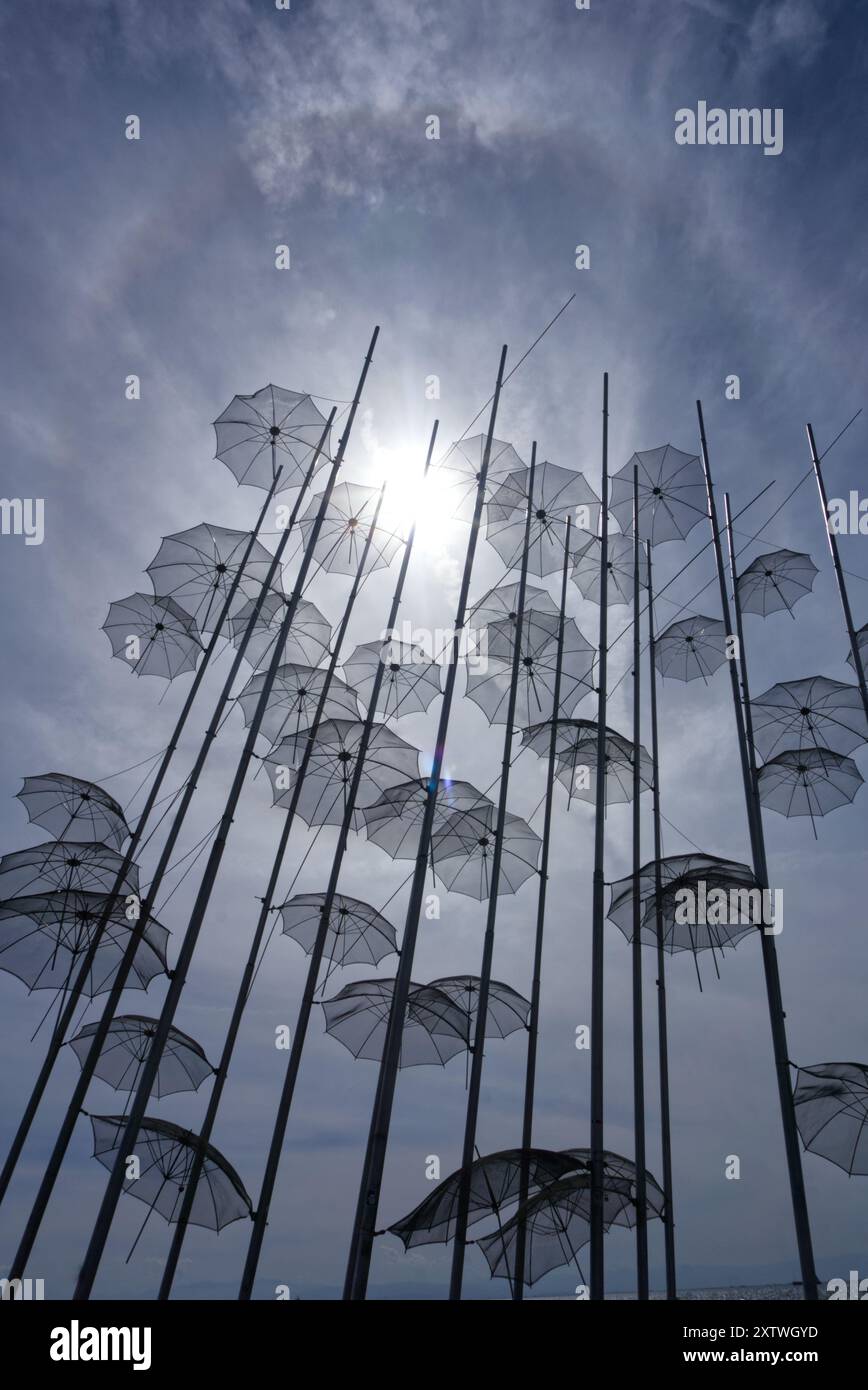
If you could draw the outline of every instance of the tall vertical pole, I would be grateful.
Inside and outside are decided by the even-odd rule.
[[[250,555],[260,532],[280,478],[275,477],[237,567],[207,646],[200,662],[169,741],[156,772],[141,813],[108,895],[107,907],[93,931],[79,971],[54,1031],[41,1068],[0,1175],[0,1203],[3,1200],[68,1030],[72,1022],[110,916],[112,904],[121,893],[143,838],[192,707],[223,631]]]
[[[493,437],[503,382],[507,349],[505,345],[501,352],[470,531],[432,763],[398,967],[368,1137],[344,1287],[344,1299],[361,1299],[365,1297],[376,1223],[414,956],[428,868],[435,810],[445,752],[464,626],[466,621],[470,585],[480,525]]]
[[[662,905],[662,846],[656,668],[651,545],[650,541],[646,545],[647,563],[649,646],[649,680],[653,773],[653,819],[657,977],[659,1073],[661,1118],[662,1173],[665,1208],[663,1217],[667,1300],[677,1299],[672,1169],[665,950]]]
[[[283,653],[284,642],[291,628],[314,556],[319,535],[342,464],[379,331],[375,328],[364,362],[356,391],[295,581],[294,590],[279,629],[273,653],[205,868],[158,1022],[123,1134],[120,1139],[114,1164],[77,1282],[74,1298],[85,1300],[90,1295],[126,1175],[126,1156],[133,1150],[156,1077],[198,938],[210,901],[256,742]]]
[[[504,835],[506,822],[518,682],[522,666],[522,640],[531,528],[534,511],[534,490],[537,444],[533,441],[527,487],[527,509],[514,634],[510,685],[507,706],[498,802],[495,841],[489,887],[489,893],[467,1103],[461,1174],[456,1212],[449,1298],[454,1302],[461,1298],[474,1158],[492,966]]]
[[[563,653],[566,621],[566,595],[571,555],[570,546],[572,518],[567,516],[565,526],[565,536],[552,715],[547,767],[542,852],[541,856],[530,1007],[521,1147],[522,1152],[518,1202],[520,1212],[529,1196],[529,1150],[532,1144],[533,1116],[540,1003],[543,942],[546,905],[550,841],[557,762],[557,750]],[[525,1223],[520,1221],[516,1238],[513,1283],[513,1300],[522,1302],[526,1259],[527,1232]]]
[[[608,372],[603,377],[603,400],[600,574],[600,613],[599,624],[597,766],[592,914],[591,1055],[590,1133],[591,1146],[590,1299],[599,1301],[605,1297],[604,1266],[604,936],[605,910],[605,825],[606,785],[605,768],[607,697],[608,585]]]
[[[812,425],[808,422],[806,429],[825,527],[837,583],[838,592],[850,644],[853,663],[867,720],[868,718],[868,685],[866,681],[865,665],[861,654],[854,625],[842,566],[840,560],[836,535],[831,531],[829,523],[828,502],[821,466],[821,462],[816,446]]]
[[[785,1018],[774,937],[760,927],[763,962],[786,1154],[804,1297],[811,1302],[818,1299],[817,1283],[789,1068]],[[768,890],[769,881],[761,814],[751,762],[739,689],[739,677],[732,659],[729,663],[731,685],[755,878],[761,890]],[[727,633],[732,632],[727,586],[701,402],[697,401],[702,460],[705,477],[709,515],[723,617]],[[742,648],[739,653],[744,675],[744,652]]]
[[[632,853],[633,857],[632,1005],[634,1122],[636,1179],[637,1292],[639,1301],[647,1301],[649,1297],[645,1121],[643,998],[640,893],[641,839],[640,797],[642,789],[640,759],[641,721],[640,692],[640,563],[638,466],[634,465],[633,474],[633,678]]]

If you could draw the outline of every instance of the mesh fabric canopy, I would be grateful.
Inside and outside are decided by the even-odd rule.
[[[491,979],[487,1006],[485,1036],[503,1038],[520,1029],[526,1028],[531,1004],[510,986]],[[431,987],[441,990],[462,1010],[468,1021],[470,1036],[474,1036],[477,1018],[480,977],[471,974],[438,978],[430,982]]]
[[[797,1126],[806,1149],[827,1159],[851,1175],[868,1175],[868,1066],[856,1063],[826,1063],[797,1069],[794,1099]]]
[[[469,1044],[466,1015],[443,992],[431,986],[411,984],[402,1038],[400,1067],[433,1064],[445,1065],[453,1056],[466,1050]],[[322,1001],[327,1032],[339,1040],[355,1057],[379,1061],[382,1055],[395,983],[393,979],[351,982],[331,999]]]
[[[531,615],[525,617],[521,633],[519,666],[514,719],[516,726],[550,718],[554,712],[554,694],[558,663],[558,637],[548,621],[539,622]],[[487,627],[489,650],[483,661],[468,663],[466,695],[486,713],[489,723],[506,723],[512,677],[512,653],[515,643],[515,628],[508,618]],[[570,714],[592,689],[590,677],[594,659],[594,649],[586,640],[572,619],[565,622],[561,667],[559,704],[562,711]],[[492,651],[503,652],[503,656],[493,655]]]
[[[527,878],[536,873],[542,841],[526,822],[517,816],[507,812],[502,833],[497,830],[497,808],[491,804],[469,810],[454,813],[432,839],[431,855],[434,872],[450,890],[482,901],[490,895],[494,850],[498,834],[502,834],[503,844],[497,895],[516,893]]]
[[[724,622],[700,616],[693,616],[672,623],[655,639],[655,663],[662,676],[687,682],[699,678],[705,681],[726,661],[727,634]]]
[[[355,763],[365,726],[362,720],[333,719],[321,722],[312,740],[312,750],[300,789],[297,811],[308,825],[341,824],[353,779]],[[372,729],[356,798],[356,808],[361,809],[373,802],[387,789],[418,775],[418,750],[385,725],[375,724]],[[274,804],[287,807],[292,803],[298,771],[301,767],[310,736],[305,731],[285,738],[265,758],[274,793]]]
[[[125,953],[132,928],[138,924],[127,919],[124,900],[91,893],[60,892],[16,898],[0,906],[0,968],[20,978],[30,989],[65,988],[73,971],[77,971],[101,921],[107,905],[111,903],[111,913],[96,950],[83,991],[90,998],[109,989]],[[146,988],[155,975],[166,971],[167,930],[149,917],[135,954],[127,988]]]
[[[282,469],[277,492],[302,484],[309,468],[327,422],[309,395],[269,384],[251,395],[237,395],[214,423],[216,438],[216,458],[226,464],[238,482],[269,490],[278,468]],[[323,444],[323,456],[328,456],[329,446],[327,436]]]
[[[783,609],[791,612],[796,602],[811,591],[818,570],[807,554],[784,549],[758,556],[738,577],[738,591],[741,607],[744,612],[765,616]]]
[[[330,911],[325,948],[326,957],[339,966],[362,964],[377,965],[383,958],[397,950],[396,933],[391,924],[369,904],[343,894],[335,894]],[[321,926],[326,893],[305,893],[295,895],[279,908],[283,934],[297,941],[307,954],[311,954]]]
[[[0,860],[0,902],[23,895],[49,893],[69,890],[99,893],[107,893],[113,890],[119,871],[124,863],[124,857],[107,846],[94,842],[51,841],[5,855]],[[118,892],[124,895],[138,893],[139,878],[137,865],[129,864]]]
[[[99,842],[119,849],[130,833],[121,807],[117,801],[96,784],[57,772],[24,778],[22,789],[16,794],[24,805],[30,821],[39,825],[57,839],[69,838],[82,842]]]
[[[277,668],[260,727],[261,734],[273,744],[285,737],[293,737],[312,724],[327,681],[327,669],[288,663]],[[359,710],[355,692],[334,674],[328,684],[321,714],[322,719],[346,717],[356,720]],[[251,677],[237,698],[247,726],[252,723],[267,679],[267,673],[261,672]]]
[[[631,538],[615,534],[609,537],[607,543],[607,606],[622,604],[632,604],[634,585],[633,542]],[[576,550],[571,577],[584,598],[599,603],[601,594],[601,540],[595,536],[591,536]],[[641,588],[647,588],[648,571],[647,556],[640,549],[639,578]]]
[[[375,843],[393,858],[415,859],[418,852],[420,834],[425,812],[429,782],[425,779],[414,779],[386,790],[376,801],[362,809],[368,840]],[[441,779],[434,810],[433,833],[443,828],[452,813],[492,804],[486,796],[467,782]]]
[[[330,625],[313,603],[300,599],[297,603],[290,630],[283,634],[283,647],[280,659],[285,663],[294,663],[317,666],[328,652],[332,635]],[[271,590],[264,597],[245,648],[244,657],[254,669],[267,669],[273,656],[275,643],[279,640],[287,608],[292,601],[290,595]],[[256,608],[256,601],[251,599],[243,604],[228,622],[230,638],[237,648],[241,645]]]
[[[838,807],[851,803],[863,782],[859,769],[851,758],[821,748],[808,748],[799,750],[786,750],[768,761],[759,769],[758,778],[759,793],[762,804],[788,817],[821,816]]]
[[[572,796],[591,803],[595,803],[598,759],[597,740],[598,724],[591,719],[556,719],[556,742],[557,776]],[[634,744],[607,726],[605,749],[605,790],[606,804],[616,804],[632,800],[633,789]],[[531,748],[539,757],[548,757],[551,739],[552,720],[531,725],[521,730],[522,746]],[[643,792],[653,785],[653,763],[647,751],[641,744],[639,750],[640,787]]]
[[[147,1057],[157,1026],[157,1019],[134,1015],[113,1017],[96,1066],[95,1075],[118,1091],[132,1091],[136,1087],[141,1069]],[[172,1025],[160,1060],[154,1085],[154,1094],[157,1098],[186,1091],[195,1091],[214,1071],[201,1046],[193,1039]],[[68,1044],[83,1067],[100,1024],[92,1023],[84,1026]]]
[[[698,456],[681,451],[669,444],[654,449],[635,453],[625,466],[611,477],[610,509],[623,533],[632,535],[634,496],[634,466],[638,466],[639,517],[639,539],[649,541],[654,545],[671,540],[684,539],[695,525],[708,515],[706,489],[701,462]]]
[[[535,469],[533,503],[528,544],[528,572],[541,577],[560,569],[563,565],[565,537],[564,522],[569,515],[575,522],[578,508],[583,508],[582,519],[584,529],[595,532],[599,524],[600,500],[581,473],[543,461]],[[517,568],[521,564],[525,544],[527,501],[530,474],[528,468],[507,477],[496,489],[486,507],[487,524],[486,537],[508,568]]]
[[[137,592],[122,600],[112,602],[103,628],[111,644],[113,656],[124,660],[131,672],[137,676],[151,675],[170,680],[195,668],[203,649],[195,619],[172,599],[154,597]]]
[[[760,923],[756,910],[757,897],[744,895],[758,886],[752,870],[745,864],[698,852],[690,854],[665,857],[660,860],[661,890],[660,908],[664,948],[671,953],[685,950],[722,949],[735,945],[743,936],[756,930]],[[655,862],[651,861],[639,870],[640,925],[639,933],[642,944],[657,945]],[[633,878],[629,875],[613,883],[608,918],[617,925],[629,942],[633,940]],[[715,906],[719,901],[719,889],[727,894],[727,909],[722,915]],[[688,910],[690,903],[696,908],[692,914]],[[730,901],[736,910],[729,911]]]
[[[357,690],[364,707],[368,707],[378,669],[382,663],[385,668],[377,703],[377,711],[384,720],[425,711],[440,692],[440,667],[417,646],[391,639],[384,643],[376,641],[358,645],[343,664],[344,674]]]
[[[155,557],[146,568],[157,596],[170,597],[190,613],[202,630],[213,632],[238,571],[243,570],[233,598],[231,614],[237,613],[247,600],[257,595],[270,570],[273,556],[258,540],[254,540],[246,565],[244,558],[251,540],[250,533],[203,522],[187,530],[164,537]]]
[[[848,754],[868,739],[868,726],[859,688],[820,675],[777,684],[751,701],[755,747],[766,760],[787,749],[827,749],[838,754]]]
[[[358,571],[366,541],[371,533],[380,495],[379,490],[344,481],[333,488],[313,552],[315,561],[327,572],[355,575]],[[378,524],[374,530],[365,566],[365,574],[389,566],[401,544],[401,539]],[[322,505],[324,494],[318,494],[311,501],[300,522],[305,543],[307,547]]]

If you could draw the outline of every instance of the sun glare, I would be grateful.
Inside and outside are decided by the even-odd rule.
[[[416,450],[378,447],[373,456],[375,476],[387,482],[382,514],[385,525],[405,535],[415,520],[416,526],[416,546],[431,554],[442,550],[456,524],[454,517],[457,500],[454,487],[433,465],[426,479]]]

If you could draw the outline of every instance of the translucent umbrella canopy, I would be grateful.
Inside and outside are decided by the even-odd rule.
[[[684,539],[695,525],[708,516],[706,486],[699,456],[680,451],[669,443],[652,450],[638,452],[611,478],[610,509],[623,533],[631,536],[633,527],[634,483],[633,467],[638,465],[639,517],[639,538],[654,545],[671,540]]]
[[[394,639],[384,642],[376,641],[358,645],[343,665],[344,674],[358,691],[363,707],[367,710],[381,661],[385,669],[377,704],[377,713],[385,720],[413,713],[425,712],[440,692],[440,665],[428,658],[420,647]]]
[[[856,640],[857,650],[864,670],[868,670],[868,622],[856,632]],[[855,670],[855,665],[852,650],[847,653],[846,662]]]
[[[749,865],[698,852],[690,854],[665,857],[659,861],[661,881],[660,909],[664,949],[673,954],[681,951],[720,950],[735,946],[742,937],[756,930],[761,923],[757,913],[759,886]],[[657,946],[657,927],[655,861],[650,861],[639,870],[640,917],[639,936],[642,944]],[[608,917],[631,943],[633,939],[633,877],[629,875],[612,883]],[[726,894],[726,904],[722,902],[720,893]]]
[[[497,895],[516,893],[527,879],[537,872],[542,841],[525,821],[516,815],[507,812],[502,830],[498,829],[497,807],[488,805],[452,814],[432,839],[431,855],[433,870],[448,889],[480,901],[490,896],[494,850],[500,836],[503,842]]]
[[[119,849],[130,833],[120,804],[97,784],[60,773],[49,773],[25,778],[17,797],[22,801],[30,822],[39,825],[57,839],[71,839],[82,842],[97,842]]]
[[[698,678],[706,681],[726,660],[727,635],[725,624],[721,621],[697,615],[671,623],[655,640],[655,664],[662,676],[688,682]]]
[[[157,1019],[134,1015],[122,1015],[112,1019],[96,1065],[95,1075],[118,1091],[130,1091],[136,1088],[141,1070],[150,1050],[157,1028]],[[194,1092],[214,1071],[200,1044],[172,1025],[158,1067],[154,1089],[157,1098],[182,1092]],[[86,1024],[68,1043],[83,1067],[88,1056],[99,1022]]]
[[[855,761],[827,749],[809,748],[797,750],[786,750],[768,761],[759,769],[758,778],[759,793],[762,804],[787,817],[809,817],[813,820],[840,806],[851,803],[864,781]]]
[[[398,950],[395,929],[383,916],[367,903],[342,894],[335,894],[329,915],[325,951],[327,958],[340,966],[363,964],[377,965],[382,959]],[[321,926],[326,894],[322,893],[296,894],[278,909],[282,924],[282,933],[298,942],[306,953],[311,954]]]
[[[485,1032],[485,1037],[505,1038],[515,1031],[526,1028],[531,1003],[509,986],[493,979],[490,983]],[[430,982],[431,986],[442,991],[462,1010],[468,1020],[469,1036],[474,1037],[477,1020],[480,978],[470,974],[438,978]]]
[[[607,607],[632,604],[634,585],[633,543],[630,537],[614,534],[607,539]],[[585,599],[599,603],[601,595],[601,541],[597,536],[586,538],[576,551],[571,577]],[[648,571],[646,554],[640,549],[639,580],[641,588],[647,588]]]
[[[755,747],[766,761],[787,749],[825,749],[846,755],[868,740],[868,726],[859,688],[820,675],[775,685],[751,701]]]
[[[825,1063],[797,1069],[794,1097],[796,1121],[802,1141],[806,1149],[825,1158],[851,1175],[868,1175],[868,1066],[856,1063]]]
[[[203,647],[194,618],[172,599],[154,597],[137,592],[124,599],[112,602],[103,628],[111,644],[113,656],[122,659],[135,676],[151,675],[170,681],[179,675],[195,670]]]
[[[0,903],[20,896],[68,891],[102,893],[113,892],[119,873],[124,866],[124,857],[109,847],[98,843],[51,840],[24,850],[10,853],[0,858]],[[117,891],[122,895],[139,894],[139,873],[136,864],[130,864],[124,871],[124,876]]]
[[[416,778],[386,790],[376,801],[362,810],[367,838],[395,859],[416,859],[420,835],[426,807],[429,781]],[[433,833],[441,830],[454,813],[492,804],[484,794],[467,782],[441,779],[434,810]]]
[[[447,483],[453,487],[456,500],[456,511],[464,514],[472,508],[484,459],[486,440],[486,435],[480,434],[456,442],[451,448],[439,469]],[[492,439],[486,482],[486,493],[490,496],[506,479],[510,474],[519,472],[526,466],[513,446],[502,440]]]
[[[454,1056],[466,1050],[469,1044],[466,1016],[444,993],[430,986],[411,984],[402,1038],[400,1067],[434,1064],[444,1065]],[[339,1041],[357,1058],[379,1061],[382,1055],[395,983],[393,978],[351,982],[331,999],[322,1001],[326,1022],[326,1031]]]
[[[477,1244],[488,1262],[492,1277],[513,1279],[520,1230],[524,1227],[526,1244],[524,1281],[529,1287],[555,1268],[578,1261],[578,1252],[590,1238],[591,1191],[590,1176],[569,1176],[541,1188],[498,1230],[478,1240]],[[612,1177],[605,1180],[603,1191],[603,1226],[608,1231],[631,1204],[630,1185],[626,1180]]]
[[[637,1204],[636,1189],[638,1170],[633,1161],[611,1151],[603,1150],[604,1180],[627,1181],[630,1185],[631,1204],[618,1213],[614,1223],[632,1227],[635,1223],[638,1208]],[[666,1204],[663,1189],[647,1169],[645,1173],[646,1197],[646,1219],[663,1218]],[[574,1160],[577,1171],[590,1173],[591,1161],[591,1150],[585,1146],[561,1151],[564,1156]]]
[[[277,669],[259,732],[273,744],[286,737],[294,737],[312,725],[319,703],[323,699],[322,718],[358,718],[359,708],[355,692],[334,674],[328,682],[328,672],[324,668],[288,663]],[[237,697],[247,727],[253,722],[268,675],[262,671],[251,678]]]
[[[0,908],[0,968],[20,978],[30,989],[65,989],[72,972],[77,970],[95,935],[107,905],[111,905],[110,915],[95,953],[83,991],[90,999],[110,988],[128,945],[131,930],[141,925],[127,918],[124,900],[91,893],[62,892],[23,896],[7,902]],[[167,929],[149,917],[134,957],[127,987],[145,989],[157,974],[166,972]]]
[[[521,1190],[522,1165],[527,1168],[528,1192],[533,1192],[574,1170],[575,1162],[571,1155],[544,1149],[532,1148],[524,1150],[516,1148],[485,1155],[475,1160],[470,1169],[469,1226],[506,1208],[518,1200]],[[389,1227],[389,1232],[399,1237],[407,1250],[420,1245],[449,1242],[454,1236],[463,1170],[459,1169],[440,1182],[412,1212]]]
[[[237,395],[214,423],[216,438],[216,457],[228,467],[238,483],[269,490],[277,471],[281,470],[277,492],[300,485],[307,474],[327,422],[310,395],[269,384],[251,395]],[[329,442],[327,435],[323,443],[323,460],[329,456]]]
[[[738,591],[742,612],[765,616],[784,609],[791,613],[796,602],[810,592],[818,570],[807,554],[782,549],[756,557],[738,578]]]
[[[401,538],[378,524],[374,529],[373,524],[380,495],[379,489],[344,482],[337,485],[332,491],[313,552],[315,561],[327,572],[353,575],[357,574],[368,535],[372,536],[364,573],[388,567],[402,544]],[[318,494],[311,501],[300,521],[305,546],[309,545],[311,535],[321,508],[324,494]]]
[[[498,586],[487,593],[470,608],[467,626],[473,637],[475,646],[479,648],[482,632],[495,624],[495,633],[487,632],[487,651],[490,656],[509,659],[514,642],[509,628],[514,629],[517,620],[519,583]],[[545,627],[551,636],[556,636],[559,618],[559,609],[547,590],[528,584],[525,592],[524,615],[525,623],[530,619],[541,628]],[[505,620],[509,621],[509,627],[501,626]]]
[[[125,1179],[123,1191],[139,1199],[170,1222],[176,1220],[193,1171],[194,1161],[203,1148],[201,1140],[194,1133],[168,1121],[145,1116],[129,1156],[138,1158],[139,1177]],[[189,1218],[191,1224],[217,1231],[237,1220],[252,1215],[251,1202],[237,1173],[219,1151],[207,1143]],[[126,1116],[91,1116],[95,1156],[109,1171],[113,1168],[127,1124]]]
[[[572,796],[591,803],[595,803],[598,762],[597,736],[598,724],[593,720],[560,718],[556,722],[556,742],[557,776]],[[605,750],[605,796],[607,805],[622,803],[633,799],[634,744],[607,726]],[[521,730],[522,746],[529,748],[541,757],[548,757],[551,742],[552,720],[533,724]],[[653,787],[653,763],[646,749],[639,745],[639,771],[641,792]]]
[[[554,713],[554,698],[558,661],[558,636],[546,616],[541,623],[531,614],[523,621],[520,644],[520,659],[514,716],[515,725],[522,725],[550,718]],[[484,712],[490,723],[507,722],[512,672],[512,653],[515,643],[515,627],[508,618],[488,625],[489,649],[483,660],[468,663],[466,694]],[[592,689],[591,678],[595,652],[571,618],[565,621],[558,708],[570,715]],[[493,651],[504,651],[504,656],[492,655]]]
[[[249,533],[203,522],[187,530],[164,537],[156,555],[146,568],[157,596],[172,599],[181,605],[195,620],[201,630],[212,632],[220,616],[236,575],[242,571],[233,599],[230,615],[237,613],[249,599],[257,595],[269,572],[273,557],[258,540],[254,540],[248,560],[244,559],[251,538]]]
[[[568,515],[575,524],[580,517],[583,530],[596,532],[600,515],[600,500],[582,473],[566,469],[545,461],[536,466],[528,551],[528,572],[541,577],[563,568],[566,521]],[[486,507],[486,537],[508,568],[517,568],[521,565],[525,542],[527,499],[530,477],[529,468],[510,475],[498,485]]]
[[[342,822],[364,729],[363,720],[331,719],[321,723],[312,738],[304,731],[285,738],[266,755],[266,766],[274,791],[274,804],[288,807],[293,799],[296,781],[309,741],[311,750],[297,805],[297,812],[309,826],[328,824],[338,825]],[[372,730],[356,797],[356,809],[360,811],[375,801],[385,790],[418,776],[418,750],[385,725],[376,723]]]
[[[290,630],[283,634],[282,662],[318,666],[328,653],[332,637],[331,626],[314,604],[301,598],[297,604]],[[281,639],[281,630],[292,596],[272,590],[265,595],[244,651],[245,660],[256,670],[267,670],[272,659],[276,642]],[[237,648],[241,645],[256,609],[256,600],[248,600],[228,622],[230,639]]]

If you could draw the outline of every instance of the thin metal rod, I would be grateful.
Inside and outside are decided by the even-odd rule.
[[[602,472],[601,497],[599,654],[598,661],[598,709],[594,859],[592,907],[590,1150],[591,1156],[590,1287],[590,1299],[599,1301],[605,1297],[604,1263],[604,936],[605,910],[605,830],[606,784],[605,770],[607,702],[608,584],[608,372],[603,377]]]
[[[510,684],[507,705],[494,847],[488,893],[488,903],[478,995],[470,1078],[467,1101],[461,1172],[456,1210],[449,1298],[453,1302],[461,1299],[471,1191],[472,1170],[475,1148],[483,1064],[501,870],[519,676],[522,668],[522,640],[531,530],[534,508],[534,491],[537,445],[533,441],[528,475],[526,519],[514,632]]]
[[[633,1082],[636,1191],[637,1292],[639,1301],[647,1301],[649,1296],[644,1067],[643,995],[640,895],[641,835],[641,784],[640,751],[641,729],[640,562],[638,465],[633,466],[633,599],[634,621],[633,644],[633,718],[632,827],[633,880],[632,969]]]
[[[806,428],[822,513],[837,583],[838,591],[851,650],[853,664],[860,690],[866,716],[868,720],[868,685],[866,681],[865,667],[859,647],[843,571],[838,550],[837,537],[830,528],[829,522],[828,501],[821,466],[821,461],[816,446],[812,425],[808,423]]]
[[[278,631],[275,647],[207,862],[145,1065],[80,1273],[74,1296],[76,1300],[89,1298],[125,1179],[125,1154],[131,1152],[143,1119],[195,947],[208,907],[261,725],[283,655],[284,644],[303,593],[308,572],[313,561],[318,539],[343,460],[363,387],[370,365],[379,330],[375,329],[367,352],[356,392],[328,479],[319,509],[310,531],[291,597]]]
[[[663,1217],[667,1300],[677,1299],[672,1168],[665,949],[662,903],[662,846],[657,696],[656,643],[654,619],[651,545],[650,540],[646,546],[647,561],[649,652],[649,681],[653,774],[653,818],[657,976],[658,1034],[662,1161],[662,1171],[665,1208]]]
[[[93,932],[80,969],[55,1028],[41,1068],[0,1175],[0,1204],[4,1198],[25,1142],[88,978],[110,916],[112,904],[122,891],[140,845],[194,702],[230,612],[243,573],[266,516],[278,482],[276,477],[267,496],[230,585],[227,595],[159,766],[108,896],[107,906]]]
[[[770,1022],[792,1202],[804,1296],[809,1302],[818,1300],[817,1281],[790,1077],[785,1019],[774,937],[761,927],[760,934]],[[730,677],[755,878],[760,889],[767,892],[769,884],[761,811],[756,792],[756,776],[752,767],[740,696],[739,679],[734,662],[729,660]],[[724,623],[728,634],[732,633],[728,593],[701,402],[697,401],[702,460],[706,484],[708,507]],[[733,587],[738,611],[737,575],[733,573]],[[745,678],[744,648],[740,646],[739,656]]]
[[[552,715],[547,765],[544,820],[540,868],[530,1008],[528,1022],[528,1041],[521,1145],[522,1151],[518,1201],[520,1213],[529,1196],[529,1150],[532,1145],[533,1114],[539,1022],[542,961],[551,830],[557,762],[558,721],[560,716],[562,669],[566,616],[566,596],[571,556],[570,547],[572,518],[567,516],[565,527],[565,536]],[[520,1220],[516,1237],[513,1286],[513,1300],[522,1302],[527,1238],[526,1222]]]
[[[505,345],[501,352],[470,531],[432,763],[398,967],[368,1137],[344,1287],[344,1299],[363,1299],[366,1292],[398,1067],[417,936],[425,889],[436,804],[445,752],[463,634],[466,619],[472,571],[478,539],[493,437],[502,387],[507,349]]]

